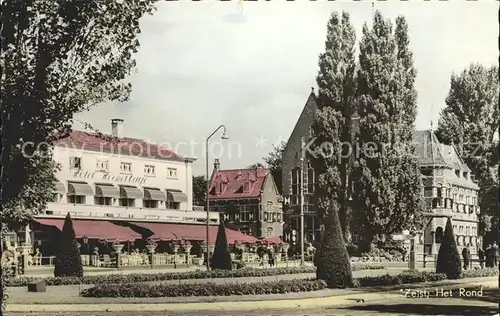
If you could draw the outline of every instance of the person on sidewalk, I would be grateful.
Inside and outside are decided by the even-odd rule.
[[[498,266],[499,248],[495,240],[493,243],[492,249],[494,265],[495,267]]]
[[[493,252],[493,248],[492,247],[489,243],[485,251],[486,261],[486,268],[490,268],[494,266]]]
[[[270,246],[267,250],[268,258],[268,262],[271,268],[274,267],[275,263],[275,256],[274,251],[272,246]]]
[[[469,244],[468,244],[463,248],[462,253],[464,264],[464,270],[467,270],[469,266],[470,259],[470,255]]]
[[[480,246],[478,250],[478,255],[480,267],[482,269],[484,269],[485,253],[484,251]]]

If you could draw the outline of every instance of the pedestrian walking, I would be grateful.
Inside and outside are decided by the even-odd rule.
[[[478,251],[478,255],[480,267],[482,269],[484,268],[485,254],[484,250],[480,247],[479,247]]]
[[[464,264],[464,270],[467,270],[469,266],[470,260],[470,255],[469,244],[468,244],[463,248],[462,253]]]
[[[486,267],[489,268],[494,266],[494,260],[493,249],[491,245],[492,244],[488,244],[488,245],[485,251],[486,261]]]
[[[493,256],[494,264],[495,267],[498,266],[499,252],[499,248],[496,242],[497,241],[494,241],[492,247]]]
[[[274,267],[275,265],[275,255],[274,251],[272,247],[269,247],[268,250],[268,262],[270,266],[270,267]]]

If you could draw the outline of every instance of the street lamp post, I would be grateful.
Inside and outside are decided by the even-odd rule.
[[[302,267],[304,264],[304,180],[304,163],[305,157],[304,153],[305,153],[304,147],[305,143],[305,139],[303,136],[301,139],[301,147],[300,170],[300,250],[301,248],[300,257],[300,262]]]
[[[207,137],[206,142],[206,153],[205,151],[206,159],[206,176],[207,180],[206,189],[206,234],[207,252],[206,265],[207,271],[210,270],[210,260],[209,237],[210,215],[209,206],[210,208],[209,199],[209,192],[211,184],[210,182],[209,173],[209,139],[217,132],[221,129],[223,129],[223,133],[220,139],[229,139],[226,133],[226,129],[225,125],[221,125],[216,129]]]

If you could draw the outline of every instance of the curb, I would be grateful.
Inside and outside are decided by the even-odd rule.
[[[203,303],[161,303],[105,304],[33,304],[29,305],[21,304],[7,304],[6,312],[94,312],[133,312],[146,311],[153,312],[176,311],[238,311],[280,309],[308,309],[347,305],[351,305],[355,303],[361,303],[374,302],[402,298],[404,297],[404,289],[402,289],[385,292],[365,292],[326,297],[288,300],[246,301],[242,301]],[[488,281],[464,282],[446,286],[438,287],[445,290],[466,287],[497,287],[498,280],[496,278]],[[422,288],[437,287],[435,286],[422,284]]]

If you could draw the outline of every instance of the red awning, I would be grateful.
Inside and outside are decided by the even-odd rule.
[[[179,240],[202,241],[206,240],[206,225],[186,224],[161,223],[131,222],[129,223],[150,230],[153,234],[150,238],[164,241]],[[226,228],[226,234],[229,244],[234,244],[235,242],[246,243],[254,243],[258,240],[251,236],[246,235],[238,231],[236,231]],[[209,234],[210,242],[214,243],[216,240],[218,230],[218,226],[212,224],[209,228]]]
[[[120,242],[133,241],[137,239],[142,239],[142,236],[128,227],[118,226],[108,221],[90,220],[86,220],[72,219],[75,232],[76,238],[86,237],[90,239],[101,239],[109,242],[113,242],[115,241]],[[36,222],[46,226],[54,226],[62,231],[65,219],[36,219]]]

